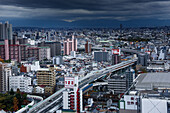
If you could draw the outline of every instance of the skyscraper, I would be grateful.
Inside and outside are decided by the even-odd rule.
[[[61,43],[57,41],[56,42],[50,41],[44,41],[40,43],[38,43],[38,47],[50,47],[50,51],[51,57],[54,57],[58,55],[61,55]]]
[[[121,62],[121,52],[120,51],[122,50],[118,49],[112,49],[112,65],[113,65],[117,64]]]
[[[11,40],[12,38],[12,24],[10,24],[7,22],[4,23],[6,24],[0,23],[0,39],[3,40],[7,39]]]
[[[63,45],[64,43],[64,55],[70,55],[70,52],[73,51],[77,51],[77,39],[73,38],[75,37],[73,36],[70,38],[66,38],[68,39],[64,40]]]
[[[85,53],[90,53],[91,51],[92,44],[91,44],[87,41],[85,45]]]
[[[0,92],[4,92],[9,91],[9,77],[12,76],[11,65],[9,64],[4,63],[0,63]]]
[[[108,52],[104,52],[96,51],[98,52],[94,52],[94,61],[102,62],[102,61],[106,62],[109,61],[109,53]]]

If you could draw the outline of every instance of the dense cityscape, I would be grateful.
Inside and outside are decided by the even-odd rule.
[[[170,27],[123,28],[122,24],[116,29],[111,28],[85,29],[59,29],[14,27],[8,22],[0,23],[0,80],[0,112],[7,113],[15,111],[15,113],[58,113],[73,112],[78,113],[82,112],[91,113],[156,113],[170,113],[170,95],[169,91],[170,87]]]
[[[170,113],[170,0],[0,0],[0,113]]]

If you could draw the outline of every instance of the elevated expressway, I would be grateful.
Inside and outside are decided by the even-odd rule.
[[[95,81],[100,78],[105,76],[106,75],[118,70],[120,70],[133,65],[137,60],[137,58],[133,58],[133,59],[125,61],[115,65],[105,68],[102,69],[97,71],[94,71],[88,74],[84,77],[83,78],[79,78],[79,87],[80,91],[84,91],[84,88],[88,87],[88,86],[91,82]],[[52,112],[53,113],[53,111],[57,111],[59,109],[63,106],[62,100],[63,92],[64,90],[65,92],[66,88],[63,88],[61,89],[46,99],[33,106],[31,109],[29,109],[28,113],[51,113],[52,110]]]

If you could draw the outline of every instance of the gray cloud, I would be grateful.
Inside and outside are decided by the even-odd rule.
[[[0,17],[4,17],[23,18],[40,18],[44,19],[48,18],[55,19],[59,19],[67,22],[71,22],[79,20],[103,19],[111,19],[123,21],[134,19],[145,18],[166,19],[170,19],[170,1],[168,0],[0,0]]]

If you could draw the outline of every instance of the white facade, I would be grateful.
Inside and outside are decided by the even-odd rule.
[[[65,89],[66,87],[67,91],[63,92],[63,109],[77,109],[77,99],[78,85],[78,76],[74,77],[65,77]]]
[[[36,88],[35,86],[34,92],[37,93],[44,93],[44,88],[37,86]]]
[[[142,107],[141,110],[142,112],[140,113],[168,113],[167,110],[168,110],[167,107],[167,100],[165,100],[157,98],[142,98],[141,103],[142,103],[141,106]]]
[[[137,91],[131,91],[130,90],[129,95],[124,95],[124,98],[120,101],[119,105],[120,103],[120,109],[131,110],[137,110],[138,102],[138,101],[140,97],[140,96],[137,95]]]
[[[27,72],[34,71],[36,71],[40,69],[40,66],[39,61],[35,61],[35,62],[32,63],[34,64],[23,64],[26,68],[27,66]]]
[[[12,90],[17,91],[17,88],[19,88],[21,92],[23,92],[32,93],[33,87],[29,85],[31,85],[31,78],[30,77],[20,76],[10,76],[9,79],[9,89],[14,89]]]
[[[4,67],[4,71],[3,72],[5,79],[4,78],[5,82],[4,84],[6,84],[4,86],[7,92],[8,90],[9,92],[8,85],[9,82],[7,81],[10,79],[7,79],[11,76],[12,76],[11,68],[9,67]]]
[[[140,96],[132,95],[124,95],[125,107],[125,109],[132,110],[137,110],[137,100],[139,97]]]
[[[0,75],[1,76],[0,79],[1,77],[0,85],[2,89],[1,88],[2,92],[10,91],[9,90],[9,77],[13,75],[12,74],[11,65],[9,64],[4,63],[6,64],[2,64],[2,73]]]
[[[69,94],[68,96],[68,91],[64,91],[63,94],[63,109],[69,109],[69,106],[68,101],[69,99],[68,98]]]

